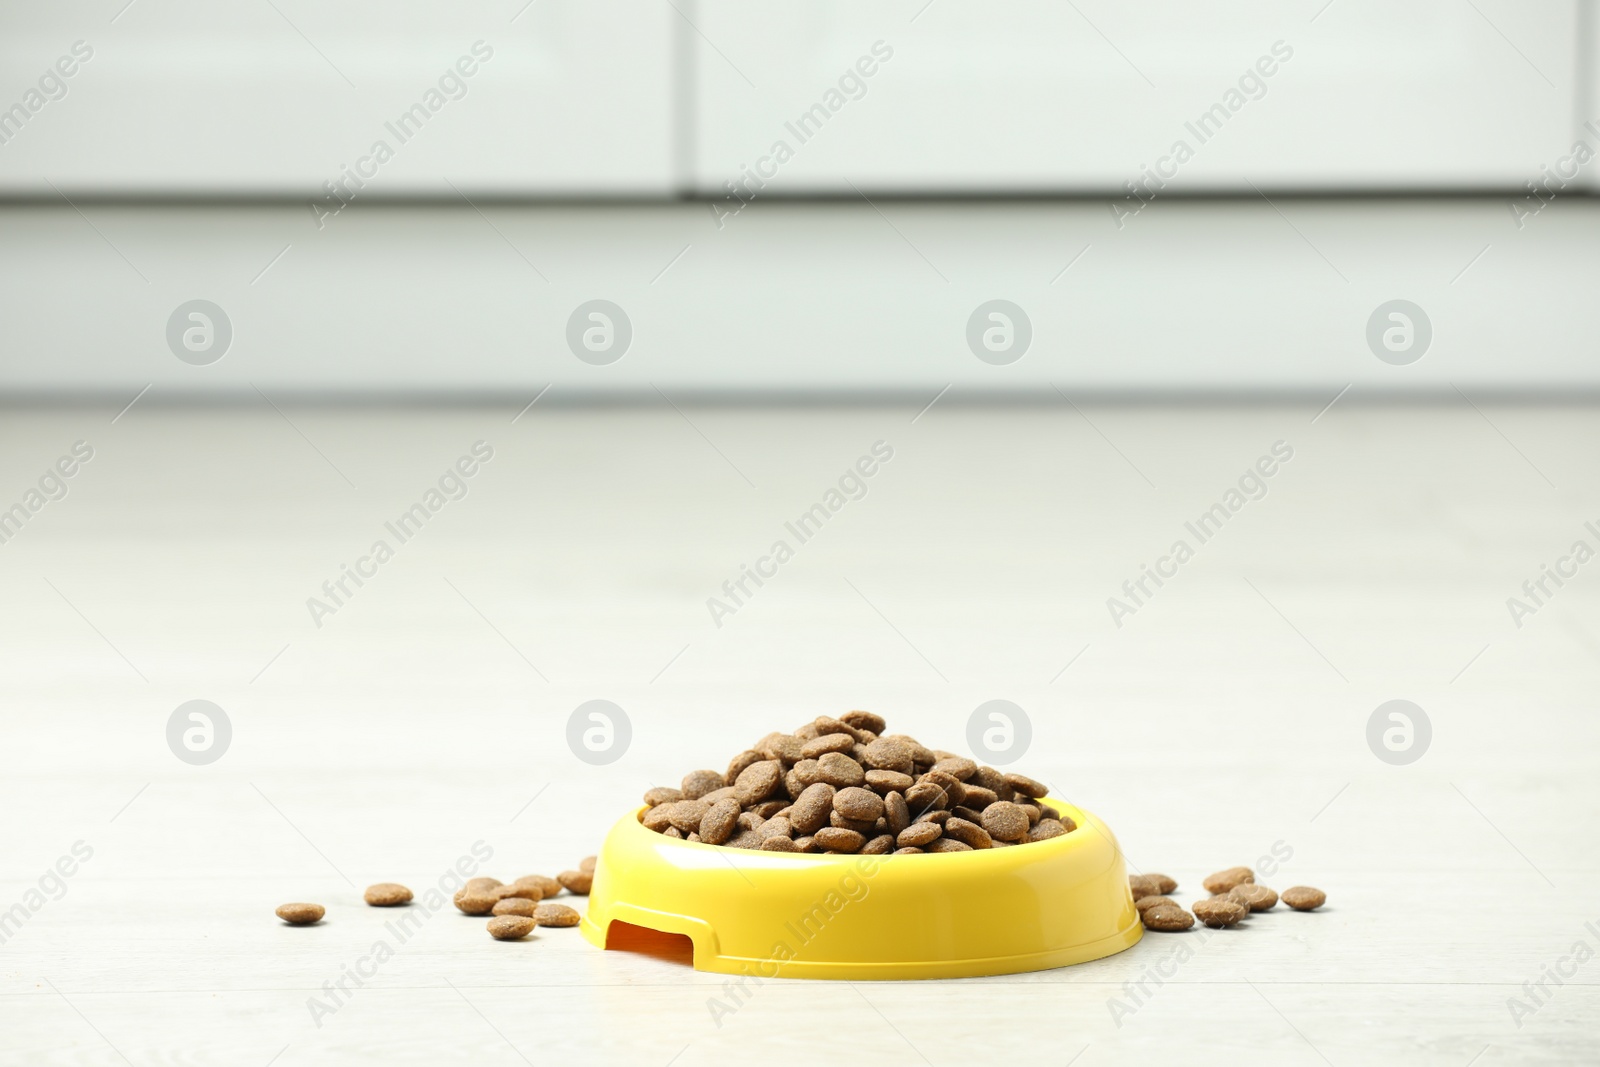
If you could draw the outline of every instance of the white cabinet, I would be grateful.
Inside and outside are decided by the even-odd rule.
[[[1576,128],[1573,107],[1579,19],[1574,0],[1534,4],[1497,0],[1300,0],[1217,0],[1201,4],[1183,0],[1007,0],[811,0],[754,5],[740,0],[700,0],[696,17],[696,179],[705,193],[767,194],[1004,191],[1126,194],[1128,182],[1157,193],[1251,189],[1515,188],[1569,151]]]
[[[673,187],[670,6],[650,0],[513,0],[437,3],[430,0],[268,0],[223,3],[201,0],[6,3],[0,24],[0,193],[50,193],[52,184],[66,192],[313,196],[329,181],[353,193],[453,195],[451,184],[465,192],[555,195],[659,195]]]

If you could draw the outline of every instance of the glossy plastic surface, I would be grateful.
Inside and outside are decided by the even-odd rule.
[[[689,937],[697,970],[770,978],[891,979],[970,977],[1054,968],[1108,956],[1135,944],[1142,934],[1119,847],[1109,829],[1092,814],[1052,798],[1046,801],[1074,819],[1078,829],[1057,839],[1006,848],[942,854],[867,856],[794,854],[733,849],[667,838],[643,827],[637,810],[623,817],[608,834],[600,854],[581,932],[588,941],[603,948],[613,921]]]

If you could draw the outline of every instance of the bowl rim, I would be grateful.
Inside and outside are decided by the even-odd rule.
[[[638,805],[620,820],[636,827],[638,833],[662,846],[698,850],[712,850],[732,862],[739,857],[760,856],[764,866],[776,858],[779,862],[790,861],[798,866],[835,865],[865,859],[884,860],[893,856],[894,852],[873,854],[851,853],[802,853],[736,848],[669,837],[642,826],[642,815],[651,805]],[[1040,842],[1026,842],[1025,846],[1046,846],[1047,850],[1028,853],[1040,858],[1064,849],[1080,847],[1081,831],[1093,827],[1097,835],[1113,841],[1103,823],[1092,813],[1072,803],[1047,795],[1039,800],[1074,817],[1076,828],[1063,835]],[[923,853],[944,861],[981,862],[976,857],[1011,856],[1011,850],[990,848],[948,853]]]

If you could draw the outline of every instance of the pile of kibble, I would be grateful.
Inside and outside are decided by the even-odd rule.
[[[526,937],[537,927],[574,927],[581,921],[580,913],[566,904],[547,902],[564,890],[575,896],[586,896],[590,890],[597,857],[590,856],[583,859],[576,870],[564,871],[554,877],[536,874],[520,877],[509,885],[491,877],[472,878],[454,894],[453,903],[464,914],[474,916],[491,915],[486,931],[497,940],[518,940]],[[377,883],[364,892],[364,902],[373,907],[393,907],[407,905],[414,899],[409,887],[396,883]],[[318,924],[327,912],[323,905],[312,903],[289,903],[276,908],[276,915],[289,925],[304,926]]]
[[[1250,868],[1241,866],[1219,871],[1205,878],[1202,885],[1211,896],[1195,901],[1187,911],[1168,895],[1177,890],[1178,882],[1166,874],[1156,873],[1130,875],[1129,881],[1134,901],[1146,929],[1164,932],[1178,932],[1192,928],[1197,918],[1208,927],[1219,929],[1233,926],[1254,912],[1270,911],[1280,901],[1296,911],[1314,911],[1326,902],[1326,893],[1313,887],[1296,886],[1279,893],[1255,882],[1255,874]]]
[[[1073,820],[1042,801],[1047,787],[1026,776],[1001,772],[950,752],[929,749],[910,736],[885,733],[885,719],[867,711],[851,711],[837,718],[822,716],[790,733],[773,732],[733,758],[726,771],[700,770],[686,774],[678,788],[658,787],[646,791],[640,820],[649,830],[694,842],[753,850],[812,853],[907,854],[954,852],[1021,845],[1061,836],[1077,829]]]

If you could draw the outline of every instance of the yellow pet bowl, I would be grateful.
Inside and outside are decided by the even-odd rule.
[[[1143,935],[1118,844],[1102,821],[1080,808],[1052,799],[1045,801],[1075,820],[1077,829],[1061,837],[1009,848],[925,855],[816,855],[735,849],[669,838],[643,827],[637,811],[622,818],[608,833],[598,859],[581,933],[596,947],[614,947],[634,927],[689,938],[695,969],[765,978],[908,979],[986,976],[1054,968],[1105,957],[1134,945]]]

